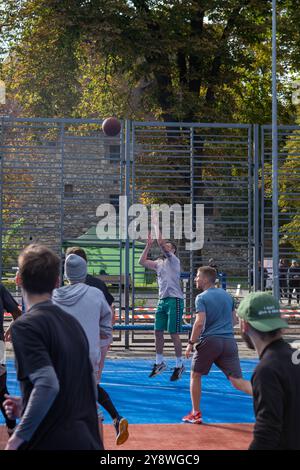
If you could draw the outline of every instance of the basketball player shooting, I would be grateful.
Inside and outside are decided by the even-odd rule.
[[[157,242],[162,252],[162,256],[155,260],[147,259],[153,243],[150,232],[149,234],[146,246],[139,260],[140,265],[156,272],[159,289],[159,298],[155,318],[155,334],[156,360],[149,377],[154,377],[166,370],[167,366],[164,360],[163,354],[164,344],[164,332],[167,331],[171,336],[174,345],[176,357],[176,365],[171,377],[171,381],[176,381],[180,379],[185,369],[182,357],[182,345],[180,337],[184,302],[183,301],[183,294],[180,283],[180,275],[181,271],[180,262],[176,254],[177,248],[174,242],[163,240],[159,228],[158,216],[156,214],[153,221]]]

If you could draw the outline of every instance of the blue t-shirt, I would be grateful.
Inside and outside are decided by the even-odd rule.
[[[233,328],[233,320],[232,313],[234,309],[234,300],[226,291],[220,288],[210,288],[205,291],[196,297],[195,304],[196,312],[206,312],[206,319],[203,330],[201,334],[200,339],[210,336],[229,337],[233,337],[234,333]]]

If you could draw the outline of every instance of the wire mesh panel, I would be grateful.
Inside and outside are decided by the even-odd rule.
[[[174,233],[174,221],[182,220],[183,215],[182,210],[185,204],[191,204],[191,170],[190,128],[180,129],[176,127],[166,127],[162,124],[149,125],[140,123],[134,123],[132,134],[133,140],[132,203],[140,202],[147,206],[149,218],[149,227],[151,216],[151,205],[160,204],[167,204],[170,209],[170,222]],[[141,267],[137,266],[134,272],[135,293],[135,306],[142,302],[144,306],[152,307],[156,305],[157,297],[156,274],[148,271]],[[186,252],[181,245],[183,240],[177,240],[182,268],[182,270],[190,273],[190,253]],[[149,288],[147,297],[142,297],[142,286]],[[152,254],[155,258],[160,254],[158,249],[153,249]],[[170,237],[174,239],[174,234],[170,233]]]
[[[279,126],[278,131],[278,178],[279,198],[278,202],[279,220],[279,257],[281,261],[279,268],[279,278],[281,290],[281,300],[293,302],[294,297],[298,304],[300,300],[300,270],[299,263],[300,241],[300,205],[299,201],[300,189],[300,126]],[[268,280],[261,270],[261,288],[272,288],[272,168],[272,131],[271,126],[263,126],[261,130],[261,208],[261,262],[268,271]],[[295,261],[289,275],[289,271],[293,260]]]
[[[182,270],[183,286],[185,293],[185,310],[188,317],[193,309],[195,292],[193,281],[197,267],[211,263],[217,267],[219,274],[219,282],[230,289],[236,289],[238,284],[248,290],[252,255],[252,176],[252,149],[251,126],[242,125],[189,124],[181,123],[154,123],[132,122],[132,169],[131,202],[146,204],[150,218],[150,205],[167,204],[171,210],[171,236],[178,244]],[[148,310],[155,307],[157,300],[156,274],[138,266],[134,260],[132,308],[137,312],[142,304]],[[192,250],[187,248],[186,242],[191,241],[192,235],[184,232],[184,209],[189,204],[192,208],[192,230],[196,231],[198,239],[202,238],[198,231],[203,231],[203,248]],[[196,204],[204,206],[204,227],[197,225],[196,214]],[[159,255],[158,249],[153,248],[152,253],[153,259]],[[182,237],[177,237],[179,224],[182,224]]]
[[[119,136],[111,138],[102,134],[102,120],[74,119],[25,119],[1,118],[1,271],[3,279],[13,279],[19,249],[32,242],[39,242],[49,246],[62,256],[65,249],[74,245],[83,247],[87,252],[89,272],[105,280],[115,297],[121,324],[153,323],[158,292],[155,274],[141,267],[138,261],[145,245],[145,237],[134,239],[119,236],[124,219],[127,231],[131,221],[119,206],[119,195],[127,196],[126,208],[135,203],[141,203],[148,212],[149,227],[152,205],[164,205],[169,217],[171,230],[168,236],[177,242],[182,271],[182,284],[185,302],[185,322],[190,323],[195,297],[194,278],[197,267],[210,264],[217,267],[220,286],[235,290],[238,284],[248,291],[252,256],[252,151],[251,126],[246,125],[186,123],[148,123],[127,121]],[[116,229],[108,227],[105,239],[99,239],[96,228],[100,219],[106,215],[105,211],[96,209],[102,204],[113,204],[115,213]],[[152,250],[153,258],[159,256],[158,246]],[[128,347],[128,334],[124,339]],[[199,222],[199,214],[205,217]]]
[[[235,290],[238,284],[248,291],[252,256],[252,144],[251,127],[247,125],[203,126],[194,129],[194,202],[204,204],[205,226],[204,246],[200,253],[198,252],[195,257],[195,265],[208,265],[212,257],[220,275],[220,283],[226,284],[227,288]]]
[[[13,268],[17,263],[17,256],[21,248],[30,243],[35,242],[43,243],[62,255],[65,248],[73,245],[82,246],[86,251],[88,258],[88,268],[90,273],[99,276],[104,275],[116,294],[116,302],[120,304],[121,298],[122,248],[117,238],[103,241],[97,237],[96,228],[100,218],[105,213],[97,214],[98,205],[109,203],[115,207],[117,221],[118,213],[119,196],[122,192],[123,169],[123,136],[108,137],[103,134],[100,120],[81,120],[3,119],[1,127],[1,155],[2,245],[2,277],[7,278],[13,277]]]
[[[17,264],[17,257],[21,248],[32,242],[41,242],[52,248],[60,255],[61,235],[61,221],[62,209],[61,188],[62,170],[60,130],[56,122],[46,124],[39,122],[31,122],[8,120],[3,119],[1,127],[1,182],[2,222],[1,226],[2,234],[2,274],[6,277],[12,277],[14,268]]]

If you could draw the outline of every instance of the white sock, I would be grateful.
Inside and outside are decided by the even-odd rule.
[[[174,367],[178,368],[182,367],[183,363],[183,361],[182,357],[177,357],[176,360],[176,366]]]
[[[157,365],[161,364],[164,360],[164,358],[162,354],[156,354],[156,365]]]

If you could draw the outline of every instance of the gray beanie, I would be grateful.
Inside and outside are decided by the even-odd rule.
[[[85,260],[81,257],[75,254],[71,254],[69,255],[68,255],[65,261],[65,275],[67,279],[71,282],[84,282],[86,278],[87,274],[87,264]]]

